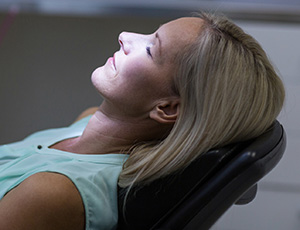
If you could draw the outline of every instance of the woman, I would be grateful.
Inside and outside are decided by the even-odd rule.
[[[0,229],[113,229],[117,222],[116,186],[129,187],[150,182],[186,166],[200,154],[211,148],[251,138],[261,134],[270,126],[281,110],[284,99],[284,88],[264,52],[255,40],[225,18],[203,14],[198,17],[181,18],[163,25],[155,33],[148,35],[121,33],[119,37],[120,50],[101,67],[95,70],[92,75],[92,82],[104,100],[99,108],[86,111],[80,118],[88,114],[95,113],[80,120],[68,128],[50,130],[37,133],[20,142],[1,147],[0,174]]]

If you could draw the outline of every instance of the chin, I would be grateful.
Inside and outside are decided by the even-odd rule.
[[[100,67],[96,69],[95,69],[92,74],[91,77],[91,81],[94,86],[96,89],[100,86],[101,82],[101,75],[103,74],[102,71],[103,73],[102,68],[104,67]]]
[[[102,66],[103,67],[100,67],[95,70],[94,71],[91,76],[91,81],[94,87],[99,94],[103,97],[109,92],[112,87],[111,76],[108,74],[106,69]]]

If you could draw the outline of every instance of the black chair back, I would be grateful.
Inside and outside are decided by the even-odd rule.
[[[153,229],[158,230],[189,229],[194,230],[199,229],[203,230],[208,229],[213,225],[226,210],[234,204],[244,204],[249,202],[254,199],[257,187],[256,183],[273,168],[274,168],[281,158],[285,149],[286,143],[286,138],[284,130],[277,120],[270,129],[260,136],[252,140],[227,146],[219,149],[215,149],[203,154],[186,168],[172,175],[157,180],[146,186],[134,188],[127,198],[125,209],[123,207],[126,188],[119,188],[119,217],[118,230]]]

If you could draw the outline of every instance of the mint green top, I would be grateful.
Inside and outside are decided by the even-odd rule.
[[[117,181],[123,165],[128,155],[122,154],[88,155],[72,153],[48,148],[52,145],[65,139],[80,136],[87,124],[90,116],[75,123],[68,127],[62,128],[51,129],[35,133],[29,136],[22,141],[10,144],[0,146],[0,200],[9,191],[33,174],[40,172],[53,172],[62,174],[68,177],[76,186],[80,194],[84,204],[85,212],[86,230],[116,229],[118,216],[117,203]]]

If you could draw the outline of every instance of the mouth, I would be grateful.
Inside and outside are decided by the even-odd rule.
[[[113,57],[109,57],[107,61],[107,62],[115,72],[117,69],[116,68],[115,59],[115,55],[114,53]]]

